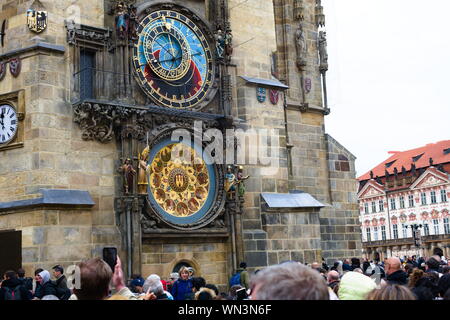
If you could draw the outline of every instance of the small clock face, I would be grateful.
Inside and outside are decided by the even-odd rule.
[[[17,132],[18,126],[18,119],[17,114],[14,108],[10,105],[6,104],[2,104],[0,107],[0,145],[6,144],[13,140]]]
[[[139,83],[143,89],[157,104],[173,108],[197,108],[205,99],[213,83],[213,58],[209,43],[199,27],[183,14],[169,10],[154,11],[143,19],[138,28],[139,39],[135,46],[133,61]]]

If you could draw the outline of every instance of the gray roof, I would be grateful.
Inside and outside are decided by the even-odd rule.
[[[255,78],[244,76],[240,76],[241,78],[250,83],[259,85],[264,86],[277,88],[283,90],[289,89],[289,86],[286,85],[280,82],[279,80],[275,79],[272,80],[268,79]]]
[[[322,208],[326,206],[326,205],[318,201],[312,196],[310,194],[303,192],[298,193],[290,193],[286,194],[274,193],[262,193],[261,195],[267,204],[269,208]]]

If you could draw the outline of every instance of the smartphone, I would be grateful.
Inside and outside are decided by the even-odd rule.
[[[114,269],[117,262],[117,248],[111,247],[107,247],[103,248],[103,259],[111,268],[112,272],[114,272]]]
[[[241,288],[236,291],[236,300],[244,300],[248,298],[248,296],[245,288]]]

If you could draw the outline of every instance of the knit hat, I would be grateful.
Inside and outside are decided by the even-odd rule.
[[[365,300],[369,292],[377,287],[376,283],[370,278],[360,273],[356,272],[348,272],[341,278],[338,294],[340,300]]]
[[[40,271],[39,275],[42,279],[42,285],[46,283],[50,280],[50,273],[46,270],[45,270],[41,272]]]

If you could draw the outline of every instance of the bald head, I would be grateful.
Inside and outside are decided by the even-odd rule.
[[[318,262],[314,262],[311,264],[311,268],[314,269],[319,269],[320,268],[320,264]]]
[[[327,278],[327,282],[330,283],[337,281],[340,279],[340,276],[338,272],[333,270],[329,272],[328,273]]]
[[[391,257],[393,258],[388,258],[386,262],[385,263],[385,271],[387,275],[389,275],[401,269],[401,263],[400,259],[396,257]]]

